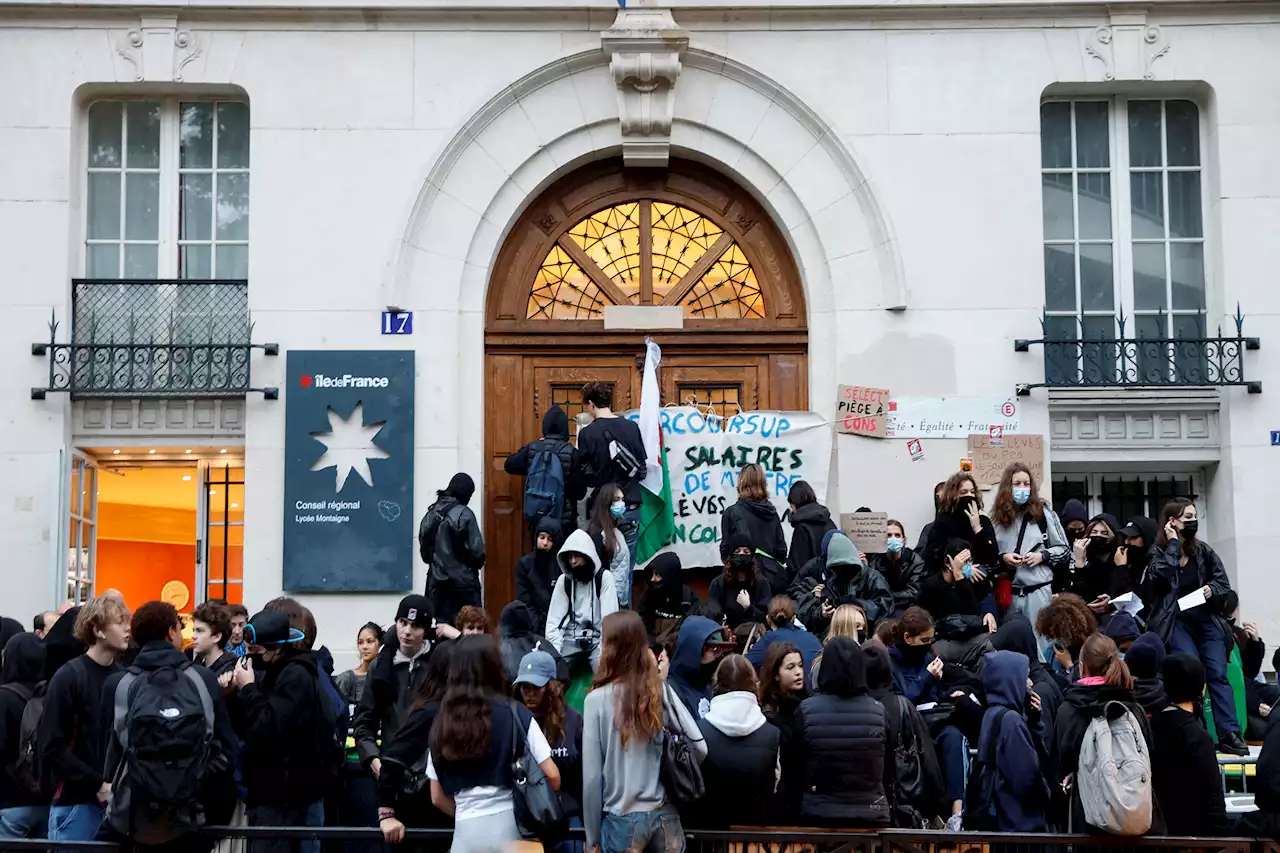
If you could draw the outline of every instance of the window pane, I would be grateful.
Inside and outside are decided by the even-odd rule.
[[[156,101],[129,101],[126,106],[127,128],[127,137],[126,168],[159,168],[160,104]]]
[[[1096,343],[1100,341],[1115,341],[1115,322],[1113,317],[1084,316],[1081,321],[1083,342],[1080,347],[1081,354],[1082,382],[1086,384],[1113,384],[1118,374],[1118,346],[1113,343]]]
[[[1075,107],[1077,155],[1077,168],[1109,168],[1109,147],[1108,108],[1107,102],[1076,102]]]
[[[1174,238],[1197,238],[1203,236],[1201,211],[1200,172],[1169,172],[1168,176],[1169,184],[1169,198],[1170,236]]]
[[[1135,100],[1129,102],[1129,133],[1130,163],[1131,167],[1156,167],[1162,165],[1161,148],[1161,101],[1141,101]]]
[[[1079,382],[1079,349],[1076,343],[1049,343],[1044,346],[1046,381],[1051,384],[1074,384]],[[1051,316],[1046,318],[1044,328],[1046,339],[1052,341],[1073,341],[1078,338],[1076,317]]]
[[[234,102],[224,102],[217,105],[218,134],[217,139],[217,167],[222,168],[247,168],[249,164],[249,116],[248,105]]]
[[[1113,283],[1112,248],[1110,244],[1081,244],[1080,249],[1080,263],[1081,299],[1084,311],[1099,310],[1112,310],[1114,306],[1113,296],[1114,288]]]
[[[1166,116],[1168,165],[1173,166],[1200,166],[1198,114],[1198,107],[1190,101],[1172,100],[1165,103]]]
[[[180,218],[179,239],[212,240],[212,174],[184,174],[180,180]]]
[[[1162,174],[1158,172],[1131,173],[1131,199],[1133,236],[1140,239],[1165,238],[1164,226]]]
[[[1111,239],[1111,198],[1110,175],[1106,173],[1082,173],[1078,175],[1079,191],[1080,240],[1098,239]]]
[[[88,164],[90,168],[101,167],[119,167],[121,163],[120,151],[122,138],[122,103],[114,101],[100,101],[91,105],[88,112]]]
[[[219,173],[217,177],[217,239],[238,240],[248,239],[249,219],[249,175],[245,173]]]
[[[124,259],[125,265],[124,278],[153,279],[157,277],[158,249],[157,245],[125,245],[124,250]]]
[[[217,265],[216,273],[218,278],[224,279],[229,278],[243,279],[248,278],[247,271],[248,247],[243,245],[219,245],[217,249],[216,261]]]
[[[1167,337],[1167,331],[1165,324],[1167,317],[1162,315],[1140,314],[1134,316],[1134,334],[1138,339],[1147,340],[1159,340]]]
[[[86,276],[90,278],[117,278],[119,274],[119,244],[96,244],[87,246],[86,267]]]
[[[213,277],[210,265],[211,251],[210,246],[196,246],[187,245],[179,247],[179,277],[186,279],[207,279]]]
[[[1173,321],[1174,337],[1178,339],[1193,339],[1205,337],[1205,316],[1198,314],[1174,314]]]
[[[89,239],[120,239],[120,201],[121,177],[119,173],[91,173],[88,177],[87,222],[87,235]]]
[[[205,103],[187,103],[181,105],[180,136],[180,163],[182,168],[208,168],[212,166],[213,124],[213,104]]]
[[[1074,218],[1072,192],[1072,175],[1068,173],[1050,173],[1042,176],[1043,211],[1044,219],[1044,234],[1046,240],[1071,240],[1074,236]]]
[[[1165,259],[1165,243],[1132,244],[1134,276],[1134,289],[1135,309],[1140,311],[1161,309],[1168,310],[1169,306],[1166,288]]]
[[[1115,319],[1111,316],[1084,316],[1080,319],[1083,333],[1083,339],[1087,341],[1096,341],[1101,340],[1110,341],[1115,339]]]
[[[1167,345],[1161,342],[1167,339],[1166,315],[1137,315],[1134,319],[1134,335],[1141,341],[1153,341],[1149,343],[1136,344],[1134,369],[1136,373],[1135,380],[1149,385],[1169,382],[1169,353]]]
[[[125,238],[131,240],[157,240],[159,236],[159,219],[158,202],[160,177],[158,173],[126,173],[125,179],[126,193],[126,207]]]
[[[1180,381],[1193,384],[1203,383],[1211,378],[1210,367],[1204,345],[1200,342],[1174,345],[1175,374]],[[1198,315],[1174,315],[1173,320],[1174,336],[1175,340],[1202,340],[1205,336],[1205,317]]]
[[[1050,311],[1076,311],[1076,303],[1074,249],[1072,245],[1045,245],[1044,250],[1045,276],[1045,308]]]
[[[1044,103],[1041,108],[1041,132],[1042,168],[1068,168],[1072,167],[1071,156],[1071,134],[1070,103],[1066,102]]]
[[[1175,310],[1196,310],[1205,308],[1205,289],[1203,245],[1198,243],[1172,243],[1170,249],[1173,306]]]

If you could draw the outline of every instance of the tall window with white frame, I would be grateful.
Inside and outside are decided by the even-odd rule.
[[[1117,98],[1048,102],[1041,106],[1041,131],[1044,240],[1046,339],[1060,343],[1046,345],[1046,380],[1049,384],[1196,383],[1206,380],[1203,346],[1192,341],[1205,338],[1205,248],[1199,108],[1189,100]]]
[[[235,100],[164,98],[96,101],[87,108],[85,278],[120,281],[116,286],[97,286],[77,292],[75,322],[77,339],[188,340],[226,341],[246,336],[249,220],[249,105]]]

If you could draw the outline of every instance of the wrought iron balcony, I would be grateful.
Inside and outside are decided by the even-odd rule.
[[[1215,336],[1152,338],[1143,334],[1131,335],[1126,332],[1127,318],[1121,313],[1118,318],[1118,336],[1085,336],[1077,318],[1075,333],[1049,332],[1054,325],[1046,314],[1041,320],[1044,337],[1038,340],[1017,339],[1014,343],[1015,352],[1027,352],[1032,345],[1044,345],[1045,382],[1018,385],[1018,396],[1025,396],[1038,387],[1061,388],[1135,386],[1244,386],[1250,394],[1262,392],[1262,382],[1246,380],[1244,352],[1260,349],[1260,338],[1243,336],[1244,316],[1238,307],[1232,319],[1236,333],[1224,335],[1220,325]],[[1158,313],[1159,328],[1167,328],[1164,313]]]
[[[279,344],[252,344],[247,301],[248,282],[244,280],[126,280],[74,279],[71,341],[59,344],[57,315],[50,317],[48,342],[32,344],[32,355],[50,358],[48,386],[31,389],[32,399],[44,399],[48,392],[67,392],[78,398],[134,397],[215,398],[241,397],[250,392],[261,392],[266,399],[278,399],[278,389],[251,387],[251,354],[255,348],[272,357],[279,354]]]

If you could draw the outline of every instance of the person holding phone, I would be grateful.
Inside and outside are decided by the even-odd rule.
[[[1232,629],[1224,611],[1231,585],[1221,559],[1211,547],[1198,539],[1198,515],[1196,505],[1187,498],[1176,498],[1163,506],[1159,521],[1161,527],[1146,578],[1143,599],[1151,607],[1147,627],[1162,638],[1170,651],[1190,654],[1203,662],[1218,740],[1218,751],[1239,755],[1248,754],[1235,711],[1234,695],[1227,677],[1227,658]],[[1203,603],[1188,603],[1184,610],[1178,600],[1195,592],[1202,593]]]
[[[1114,516],[1108,513],[1101,513],[1089,521],[1084,535],[1073,542],[1073,579],[1070,590],[1081,596],[1092,611],[1102,618],[1111,610],[1111,600],[1133,590],[1142,572],[1142,566],[1129,566],[1128,549],[1118,535],[1120,525]]]

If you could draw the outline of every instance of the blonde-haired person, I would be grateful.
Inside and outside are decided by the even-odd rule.
[[[843,604],[836,608],[832,616],[831,623],[824,641],[824,646],[836,637],[846,637],[852,639],[860,645],[867,639],[867,620],[865,611],[860,606],[853,604]],[[810,665],[810,679],[813,684],[817,683],[823,654],[819,654]]]
[[[769,499],[769,483],[763,468],[759,464],[751,463],[743,466],[739,473],[737,482],[738,500],[723,511],[721,529],[721,543],[727,542],[735,535],[745,536],[751,543],[756,557],[760,575],[769,585],[771,596],[786,592],[790,582],[787,571],[787,543],[777,510]],[[722,559],[729,557],[722,547]]]
[[[94,840],[110,795],[110,785],[103,781],[107,727],[102,697],[107,678],[118,669],[117,658],[128,649],[130,613],[118,596],[98,596],[79,608],[73,634],[88,650],[60,668],[49,682],[39,732],[40,764],[54,791],[49,813],[48,836],[51,840],[79,842]]]

